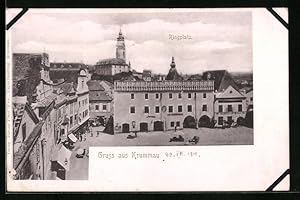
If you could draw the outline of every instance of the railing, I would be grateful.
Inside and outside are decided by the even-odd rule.
[[[213,91],[214,89],[214,81],[115,81],[114,84],[114,90],[117,91],[123,92],[132,91],[183,91]]]

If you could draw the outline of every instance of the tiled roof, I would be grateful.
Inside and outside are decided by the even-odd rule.
[[[254,90],[252,89],[254,88],[250,88],[250,89],[245,92],[248,93]]]
[[[73,82],[71,83],[65,83],[58,85],[53,88],[57,89],[61,89],[64,95],[67,95],[68,93],[75,92],[75,86]]]
[[[166,80],[171,80],[175,81],[177,80],[179,81],[184,79],[179,75],[179,74],[176,69],[177,68],[170,68],[169,72],[165,79]]]
[[[89,94],[89,100],[92,101],[112,101],[112,98],[104,91],[90,91]]]
[[[13,134],[14,138],[15,138],[17,134],[23,117],[25,110],[26,103],[27,101],[27,97],[25,96],[23,97],[13,97]]]
[[[75,63],[69,62],[71,63],[59,62],[54,62],[50,63],[50,68],[51,70],[58,69],[81,69],[82,67],[86,68],[88,66],[82,63],[77,63],[73,62]]]
[[[44,98],[36,103],[36,107],[48,107],[52,102],[56,100],[57,96],[56,94],[52,94]]]
[[[204,79],[202,80],[207,80],[208,78],[209,73],[211,77],[210,80],[214,80],[215,81],[214,83],[215,91],[216,89],[219,93],[220,92],[226,89],[230,85],[234,88],[239,91],[239,89],[237,85],[233,79],[232,78],[230,74],[227,70],[216,70],[212,71],[208,71],[204,72],[202,78]]]
[[[124,64],[122,65],[126,64],[124,60],[122,59],[114,58],[110,58],[108,59],[104,59],[100,60],[95,64],[98,65],[110,65],[117,64],[115,65]]]
[[[26,110],[28,114],[35,123],[39,123],[37,122],[39,121],[36,115],[27,102],[27,97],[25,96],[21,96],[23,97],[15,96],[17,97],[13,97],[12,102],[13,100],[13,132],[14,132],[13,134],[14,138],[15,138],[18,132],[24,114]]]
[[[66,80],[64,81],[70,83],[72,82],[77,83],[78,79],[78,77],[80,69],[76,69],[68,70],[67,69],[63,71],[64,70],[51,70],[51,68],[50,67],[49,75],[51,80],[55,81],[63,79]]]
[[[44,123],[44,121],[40,121],[35,127],[31,133],[21,146],[18,151],[14,154],[13,159],[13,166],[17,171],[23,166],[19,166],[20,162],[24,159],[26,159],[26,154],[31,148],[35,143],[36,139],[40,134],[41,133],[40,131]]]
[[[61,95],[57,95],[57,97],[55,101],[56,107],[59,107],[64,104],[67,100],[67,96],[63,94],[59,94]]]
[[[89,80],[87,83],[89,90],[90,91],[103,91],[105,90],[103,86],[102,86],[100,81],[94,80]]]
[[[114,86],[111,82],[104,80],[103,79],[100,83],[100,84],[104,84],[103,83],[107,85],[112,89]]]

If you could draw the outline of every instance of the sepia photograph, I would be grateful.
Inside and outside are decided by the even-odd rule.
[[[89,146],[130,146],[203,145],[233,145],[240,144],[253,145],[253,96],[251,12],[238,12],[224,13],[220,12],[200,13],[187,12],[182,14],[156,13],[115,13],[84,14],[70,13],[64,14],[50,13],[28,14],[16,24],[12,31],[13,91],[13,135],[14,163],[16,179],[87,179]]]
[[[90,148],[139,147],[160,148],[164,147],[177,148],[238,146],[255,146],[256,126],[254,122],[253,77],[253,14],[250,10],[242,11],[236,9],[232,11],[203,11],[164,9],[155,9],[143,11],[136,9],[134,13],[116,9],[108,12],[106,9],[86,10],[33,9],[26,13],[11,27],[7,36],[11,72],[10,79],[10,102],[11,120],[8,124],[7,143],[12,146],[8,153],[12,159],[12,167],[7,170],[12,180],[89,180],[91,167]],[[11,19],[18,13],[15,9],[7,10],[7,20]]]

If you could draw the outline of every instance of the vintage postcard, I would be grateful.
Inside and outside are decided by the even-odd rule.
[[[265,9],[29,9],[6,33],[6,95],[7,191],[201,191],[235,191],[264,190],[276,180],[289,166],[288,71],[288,30]],[[7,9],[7,23],[21,11],[17,9]],[[281,8],[277,11],[287,18],[288,10]],[[288,179],[280,189],[289,190]]]

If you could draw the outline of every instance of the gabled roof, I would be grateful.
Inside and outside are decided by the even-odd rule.
[[[103,86],[101,85],[101,81],[93,80],[89,80],[87,83],[89,90],[90,91],[103,91],[105,90]]]
[[[183,79],[179,74],[176,69],[177,68],[170,68],[169,72],[166,77],[165,80],[169,80],[178,81],[183,80]]]
[[[32,119],[34,123],[38,123],[39,119],[38,118],[30,106],[27,101],[27,97],[25,96],[21,96],[23,97],[15,96],[17,97],[13,97],[12,101],[13,101],[13,126],[14,130],[13,128],[14,135],[13,133],[14,138],[15,138],[17,134],[22,120],[25,112],[26,111],[31,119]]]
[[[98,65],[113,65],[117,64],[115,65],[122,65],[120,64],[125,65],[126,65],[126,64],[125,60],[116,58],[107,58],[109,59],[104,59],[100,60],[95,64]]]
[[[112,98],[104,91],[90,91],[89,94],[89,100],[92,101],[112,101]]]
[[[73,82],[69,83],[64,83],[54,87],[57,89],[61,89],[63,94],[66,95],[72,92],[73,92],[77,91],[75,90],[75,86]]]
[[[213,71],[207,71],[203,73],[203,77],[202,75],[203,80],[214,80],[214,88],[217,92],[221,92],[227,89],[230,84],[234,89],[239,90],[239,88],[235,82],[232,78],[230,74],[227,70],[215,70]],[[209,77],[210,74],[210,79]]]
[[[102,84],[104,84],[108,85],[111,89],[115,86],[114,85],[108,81],[104,80],[103,80],[99,83],[103,86]]]
[[[233,86],[229,85],[228,86],[224,91],[223,91],[216,94],[216,98],[220,99],[227,98],[243,98],[241,99],[247,98],[242,94],[241,94],[239,90],[236,90]]]
[[[57,96],[56,94],[52,94],[36,102],[35,107],[48,107],[52,102],[56,100]]]

